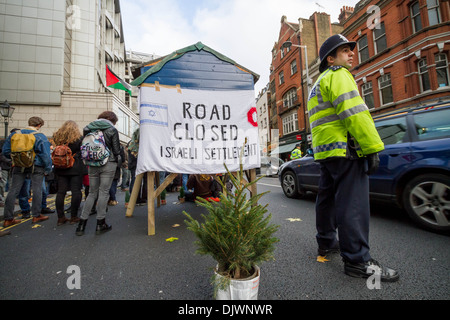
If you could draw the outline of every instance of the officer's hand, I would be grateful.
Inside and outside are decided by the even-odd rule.
[[[377,152],[366,156],[367,157],[368,165],[368,170],[365,172],[369,175],[370,175],[376,172],[379,166],[380,160]]]

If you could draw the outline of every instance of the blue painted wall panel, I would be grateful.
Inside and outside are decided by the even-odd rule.
[[[204,51],[193,51],[185,54],[180,58],[167,62],[162,69],[158,72],[149,76],[144,82],[153,84],[156,80],[162,85],[166,85],[175,86],[179,84],[182,88],[213,90],[253,90],[254,86],[253,75],[238,68],[234,65],[219,59],[212,54]],[[143,73],[151,67],[143,67],[141,72]]]

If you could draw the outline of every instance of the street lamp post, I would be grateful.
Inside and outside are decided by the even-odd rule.
[[[15,109],[15,107],[11,106],[5,99],[5,101],[0,107],[0,112],[4,119],[5,131],[5,140],[8,136],[8,127],[9,121],[13,114]]]
[[[311,81],[309,77],[308,57],[307,56],[307,46],[305,45],[296,45],[291,43],[293,42],[289,41],[287,41],[282,44],[283,49],[284,48],[288,48],[292,46],[302,48],[304,48],[305,59],[305,63],[306,69],[305,68],[306,73],[307,91],[309,97],[310,87],[310,83]],[[302,63],[301,51],[299,49],[300,59],[300,63],[301,65]],[[303,67],[300,65],[300,69],[301,68]],[[301,77],[302,79],[302,74]]]

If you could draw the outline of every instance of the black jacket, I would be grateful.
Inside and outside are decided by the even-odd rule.
[[[82,139],[81,137],[80,139],[72,143],[69,143],[68,146],[71,150],[73,156],[75,160],[74,164],[72,168],[54,168],[54,171],[56,175],[62,175],[66,176],[69,175],[84,175],[86,171],[86,169],[82,159],[81,158],[81,154],[80,150]]]

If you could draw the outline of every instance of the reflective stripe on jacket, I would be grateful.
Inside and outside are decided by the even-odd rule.
[[[312,89],[308,101],[308,110],[312,135],[312,143],[315,160],[322,160],[331,157],[348,157],[348,132],[356,141],[356,152],[359,157],[378,152],[383,150],[384,146],[375,127],[373,120],[367,107],[360,95],[355,81],[351,73],[345,67],[328,67],[319,77]]]

